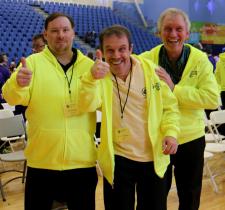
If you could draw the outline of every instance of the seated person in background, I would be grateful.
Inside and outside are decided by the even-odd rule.
[[[5,103],[5,101],[2,96],[2,87],[7,80],[10,76],[11,74],[9,70],[8,63],[8,58],[6,54],[7,53],[0,53],[0,103]],[[0,109],[2,109],[3,108],[1,104],[0,105]]]
[[[7,53],[0,53],[0,109],[3,109],[3,107],[1,103],[5,103],[5,101],[2,96],[2,87],[10,76],[11,73],[10,72],[8,66],[8,58],[6,54]],[[6,144],[2,141],[0,139],[0,153],[8,152],[8,144]],[[4,144],[4,146],[1,145]]]
[[[97,33],[94,31],[89,31],[85,34],[84,41],[92,46],[95,44],[95,40],[97,37]]]
[[[46,43],[46,41],[43,34],[38,34],[34,36],[33,35],[32,42],[32,49],[33,53],[38,53],[42,51],[45,47]]]

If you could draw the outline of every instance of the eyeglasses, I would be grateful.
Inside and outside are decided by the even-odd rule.
[[[33,50],[40,49],[46,46],[44,45],[33,45],[32,48]]]

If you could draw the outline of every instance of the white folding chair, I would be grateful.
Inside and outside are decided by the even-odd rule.
[[[17,141],[18,140],[24,139],[25,138],[24,134],[23,136],[18,136],[8,137],[4,137],[0,138],[0,139],[2,142],[1,146],[0,144],[0,149],[2,149],[8,142],[10,146],[10,148],[13,152],[14,151],[13,142]],[[7,118],[15,116],[14,115],[13,111],[9,109],[2,109],[4,110],[0,110],[0,119]]]
[[[220,134],[218,130],[218,126],[223,125],[221,124],[225,124],[225,110],[220,110],[216,111],[212,111],[210,114],[210,120],[212,124],[213,128],[215,131],[215,133],[219,135]],[[219,140],[222,141],[222,139]]]
[[[0,189],[2,196],[4,202],[6,200],[3,188],[6,185],[12,181],[19,178],[22,178],[22,182],[23,184],[25,180],[26,168],[26,159],[23,151],[25,147],[25,141],[24,143],[24,148],[18,151],[5,154],[0,154],[0,160],[2,164],[2,167],[0,173],[1,174],[14,171],[14,172],[18,172],[23,174],[21,176],[17,176],[9,179],[3,183],[0,176]],[[0,139],[1,137],[14,136],[20,136],[25,135],[26,137],[26,133],[25,126],[22,114],[20,115],[15,115],[11,117],[5,118],[0,119]],[[23,164],[23,165],[22,169],[20,169],[14,168],[15,164],[14,165],[12,169],[8,169],[9,167],[10,166],[5,167],[6,162],[19,162]]]
[[[205,151],[208,152],[212,153],[215,155],[220,154],[224,155],[225,149],[224,136],[220,134],[218,130],[218,126],[225,123],[225,111],[223,110],[220,110],[216,111],[212,111],[210,114],[210,118],[208,122],[208,127],[212,138],[214,138],[214,143],[206,143]],[[221,169],[218,169],[216,172],[215,168],[213,173],[211,169],[210,170],[208,165],[207,165],[210,176],[214,187],[214,191],[217,192],[218,192],[218,188],[217,186],[214,178],[222,173],[224,173],[225,171]]]
[[[217,175],[213,173],[210,166],[209,165],[208,161],[213,158],[214,155],[212,155],[214,154],[206,151],[204,153],[204,171],[205,171],[207,176],[209,176],[211,183],[215,192],[218,193],[218,188],[217,184],[215,180],[215,175]]]
[[[219,132],[214,131],[214,125],[211,120],[207,118],[206,113],[204,116],[204,121],[206,129],[207,130],[205,134],[205,139],[207,143],[209,142],[213,143],[217,143],[222,142],[225,138],[225,136],[218,133]]]
[[[15,106],[10,105],[7,103],[1,103],[1,104],[4,109],[11,110],[12,112],[15,111]]]
[[[218,130],[218,126],[225,123],[225,110],[220,110],[216,111],[212,111],[210,114],[210,124],[208,124],[209,131],[211,132],[212,136],[214,139],[215,143],[206,143],[206,147],[205,150],[209,152],[216,153],[221,153],[225,152],[225,144],[223,138],[224,140],[224,136],[220,134]]]

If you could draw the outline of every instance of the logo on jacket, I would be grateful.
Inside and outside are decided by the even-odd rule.
[[[197,76],[197,70],[193,70],[192,72],[191,70],[189,77],[191,78]]]
[[[160,90],[160,86],[161,86],[159,82],[155,82],[157,83],[153,84],[153,89],[155,89],[159,91]]]
[[[146,87],[144,87],[141,91],[143,96],[146,98],[147,90],[146,92]]]

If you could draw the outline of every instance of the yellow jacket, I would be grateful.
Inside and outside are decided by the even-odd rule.
[[[179,114],[176,99],[166,84],[160,81],[154,71],[155,66],[153,63],[146,59],[139,58],[143,68],[145,79],[147,96],[148,118],[148,131],[152,146],[155,172],[158,176],[163,177],[169,163],[169,156],[162,153],[162,141],[165,136],[170,136],[177,137],[179,130]],[[82,88],[80,92],[82,101],[82,108],[85,111],[93,111],[97,108],[101,108],[102,113],[101,136],[101,143],[98,150],[98,160],[104,175],[110,183],[113,183],[114,165],[114,157],[112,133],[112,112],[113,84],[110,75],[101,80],[94,80],[90,72],[88,72],[82,79]]]
[[[223,54],[222,52],[219,56],[219,60],[216,65],[216,68],[215,73],[216,79],[221,91],[225,91],[225,51]]]
[[[68,85],[64,71],[52,53],[51,53],[47,47],[41,53],[33,54],[26,59],[27,67],[33,72],[32,77],[32,81],[28,87],[18,87],[16,80],[17,71],[12,75],[3,88],[3,94],[8,103],[12,105],[19,104],[27,106],[26,115],[28,123],[28,139],[27,146],[25,150],[25,154],[30,167],[57,170],[62,170],[91,167],[94,166],[97,156],[93,137],[95,132],[96,118],[94,112],[70,117],[66,117],[64,113],[65,105],[72,101],[77,109],[77,101],[80,77],[93,65],[93,61],[86,57],[79,50],[76,62],[68,69],[67,74],[69,80],[73,71],[73,76],[71,84],[71,99],[69,95]]]
[[[219,93],[217,84],[215,78],[213,74],[213,68],[207,57],[205,53],[189,45],[191,50],[188,61],[183,72],[180,82],[176,84],[173,92],[178,100],[179,109],[181,114],[180,125],[181,131],[178,139],[179,145],[196,139],[204,135],[205,131],[204,118],[204,109],[214,109],[218,107],[219,103]],[[152,60],[157,65],[159,61],[159,52],[162,45],[159,45],[151,50],[143,53],[139,56]]]

